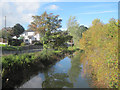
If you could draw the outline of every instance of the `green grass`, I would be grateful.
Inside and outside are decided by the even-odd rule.
[[[6,45],[0,44],[0,48],[1,47]]]
[[[11,51],[21,50],[21,46],[14,46],[4,45],[0,45],[2,48],[2,50]]]

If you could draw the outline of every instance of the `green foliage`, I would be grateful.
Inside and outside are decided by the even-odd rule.
[[[33,20],[33,22],[31,22],[30,26],[29,24],[29,29],[31,29],[39,33],[40,33],[41,37],[43,37],[45,35],[46,31],[50,30],[51,32],[55,32],[57,29],[61,27],[61,22],[62,20],[58,18],[60,16],[58,15],[53,15],[52,13],[48,14],[45,12],[41,15],[39,16],[32,16]]]
[[[0,47],[4,47],[9,45],[1,44],[0,43]]]
[[[72,35],[73,36],[73,40],[75,45],[78,46],[79,46],[79,41],[82,37],[82,33],[86,31],[88,28],[83,25],[80,26],[77,21],[75,17],[70,17],[67,24],[67,29],[71,36]]]
[[[23,41],[24,37],[25,36],[21,36],[17,39],[22,39]]]
[[[35,53],[27,53],[16,55],[14,55],[2,56],[2,69],[6,70],[4,69],[10,69],[11,68],[20,66],[23,67],[27,65],[36,63],[37,62],[42,62],[44,64],[48,63],[48,61],[53,62],[57,59],[56,54],[60,54],[58,53],[57,53],[53,50],[43,50],[43,51]]]
[[[2,59],[2,67],[5,69],[12,67],[14,66],[12,65],[21,65],[22,66],[24,64],[32,62],[35,58],[34,59],[34,54],[30,53],[32,54],[25,54],[19,55],[15,55],[3,56]]]
[[[35,42],[34,45],[44,45],[40,42]]]
[[[67,42],[72,39],[72,36],[68,35],[67,32],[61,32],[63,31],[51,33],[50,31],[47,31],[43,39],[43,48],[46,49],[51,48],[57,50],[64,50],[68,48],[67,46]]]
[[[24,32],[24,30],[23,26],[19,25],[21,24],[17,24],[13,27],[3,28],[4,29],[0,30],[0,37],[3,38],[7,38],[8,39],[13,37],[14,36],[20,37],[18,36]]]
[[[17,39],[9,39],[8,41],[8,45],[16,46],[20,46],[23,41],[24,40],[19,39],[21,40]]]
[[[54,50],[52,50],[44,49],[44,50],[38,53],[37,56],[41,56],[40,57],[42,61],[52,60],[54,55],[55,55],[55,54]]]
[[[25,46],[26,45],[23,41],[20,46]]]
[[[23,26],[19,24],[17,24],[13,27],[12,28],[13,32],[13,36],[19,37],[19,35],[23,33],[25,30]]]
[[[0,30],[0,38],[7,39],[12,38],[12,28],[6,28],[8,29],[2,28],[4,29]]]
[[[60,49],[60,50],[62,49],[66,49],[67,47],[66,43],[68,43],[66,42],[72,38],[70,35],[65,35],[66,32],[61,32],[57,31],[61,26],[61,22],[62,20],[58,18],[60,16],[58,15],[53,15],[52,13],[48,14],[45,12],[40,16],[32,16],[33,18],[33,22],[31,22],[30,26],[29,24],[29,29],[31,29],[35,31],[36,32],[40,33],[41,37],[42,37],[41,40],[43,43],[43,47],[44,49],[48,49],[52,48],[53,49],[57,49],[55,50]]]
[[[21,47],[17,46],[13,46],[5,45],[1,45],[2,47],[3,52],[5,50],[10,51],[14,51],[21,50]]]
[[[68,50],[79,50],[79,47],[74,46],[72,47],[68,47]]]

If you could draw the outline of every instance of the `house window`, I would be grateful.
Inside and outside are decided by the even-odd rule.
[[[25,39],[25,42],[28,42],[28,39]]]

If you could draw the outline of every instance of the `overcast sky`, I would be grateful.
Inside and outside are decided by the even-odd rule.
[[[58,17],[63,19],[62,24],[62,28],[63,30],[67,28],[66,25],[67,22],[70,16],[76,16],[76,18],[81,26],[82,25],[90,26],[93,20],[97,18],[102,19],[100,20],[104,22],[102,23],[107,23],[111,17],[117,19],[118,17],[118,1],[120,0],[109,0],[112,2],[108,2],[108,0],[102,0],[97,0],[93,2],[93,0],[86,0],[86,2],[83,2],[83,0],[66,0],[66,2],[65,2],[62,0],[31,0],[24,2],[26,0],[22,0],[18,2],[17,0],[0,0],[3,3],[0,3],[0,8],[1,10],[0,15],[1,19],[0,24],[0,28],[4,27],[5,26],[4,21],[4,16],[8,17],[7,18],[7,27],[11,27],[15,25],[16,23],[20,23],[26,30],[27,28],[27,27],[30,23],[32,20],[31,16],[36,15],[40,15],[45,11],[47,11],[47,13],[52,13],[55,15],[61,15]],[[70,2],[67,2],[68,1]],[[101,1],[103,2],[100,2]]]

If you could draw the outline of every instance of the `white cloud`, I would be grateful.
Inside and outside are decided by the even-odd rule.
[[[0,2],[0,7],[2,10],[2,14],[0,14],[1,19],[2,17],[2,22],[0,22],[0,28],[3,28],[4,26],[4,17],[6,16],[7,23],[7,27],[11,27],[15,25],[17,23],[19,23],[24,26],[26,23],[30,23],[32,20],[31,16],[34,15],[36,15],[38,11],[38,10],[42,4],[43,3],[38,2],[40,3],[36,2],[2,2],[1,4]]]
[[[51,10],[58,10],[60,8],[56,5],[51,5],[49,6],[48,6],[44,9]]]
[[[22,3],[18,2],[15,2],[15,4],[17,8],[16,7],[17,11],[21,12],[25,11],[29,12],[28,11],[32,12],[36,12],[37,10],[40,6],[41,5],[37,2],[26,2],[28,3],[20,2]]]
[[[106,13],[117,12],[115,11],[101,11],[99,12],[89,12],[81,13],[78,15],[83,14],[99,14]]]

